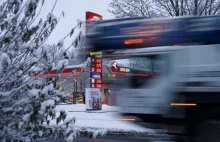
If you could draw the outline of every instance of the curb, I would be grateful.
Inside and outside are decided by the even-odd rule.
[[[140,139],[138,140],[143,139],[141,140],[158,139],[169,140],[175,137],[177,135],[175,134],[168,133],[162,132],[145,132],[129,131],[122,131],[118,130],[120,131],[115,130],[117,131],[111,130],[107,130],[107,133],[103,136],[100,137],[110,137],[108,138],[113,137],[119,139]],[[79,133],[83,135],[87,128],[82,128],[82,131]],[[95,128],[96,129],[98,130],[98,128]],[[94,128],[90,128],[93,129],[94,129]]]
[[[156,137],[154,138],[163,137],[170,137],[174,136],[166,133],[158,132],[138,132],[134,131],[122,132],[111,131],[107,131],[107,136],[117,136],[115,135],[122,137],[127,137],[125,138],[132,137],[145,138],[145,137],[149,138],[149,137],[153,138]]]

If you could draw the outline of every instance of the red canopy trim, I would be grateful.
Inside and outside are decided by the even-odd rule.
[[[79,67],[75,68],[66,68],[61,72],[58,74],[63,75],[70,75],[74,72],[72,71],[76,71],[76,75],[78,75],[82,73],[83,71],[83,67]],[[53,70],[47,73],[43,73],[45,74],[40,75],[40,72],[36,73],[32,73],[28,75],[30,76],[38,76],[38,75],[46,77],[55,76],[57,76],[58,75],[57,70]]]

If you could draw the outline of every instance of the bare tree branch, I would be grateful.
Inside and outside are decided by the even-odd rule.
[[[219,10],[220,6],[220,0],[112,0],[112,1],[109,6],[110,6],[111,10],[108,11],[114,15],[114,16],[118,18],[129,17],[142,16],[150,18],[154,17],[163,16],[173,16],[171,17],[177,16],[192,15],[196,16],[209,15],[218,15],[220,12]]]

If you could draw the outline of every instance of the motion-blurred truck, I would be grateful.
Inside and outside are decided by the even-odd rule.
[[[102,51],[103,58],[116,59],[141,57],[152,64],[151,69],[151,75],[147,78],[137,78],[130,74],[123,80],[118,80],[117,86],[120,86],[117,92],[117,103],[121,108],[121,115],[124,117],[134,118],[139,125],[141,121],[147,124],[155,124],[169,131],[179,132],[177,130],[189,137],[191,141],[208,142],[220,142],[220,39],[220,16],[205,16],[203,17],[180,17],[168,19],[156,19],[134,18],[108,20],[96,22],[89,26],[90,31],[87,35],[88,52],[95,52]],[[145,125],[149,127],[154,125]]]

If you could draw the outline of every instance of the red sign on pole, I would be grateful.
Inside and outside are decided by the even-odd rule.
[[[95,21],[102,20],[102,16],[96,13],[87,11],[86,14],[86,35],[89,29],[88,25],[90,24],[88,23],[92,23],[90,22]]]
[[[102,20],[102,16],[96,13],[87,11],[86,14],[86,21],[95,20]]]

